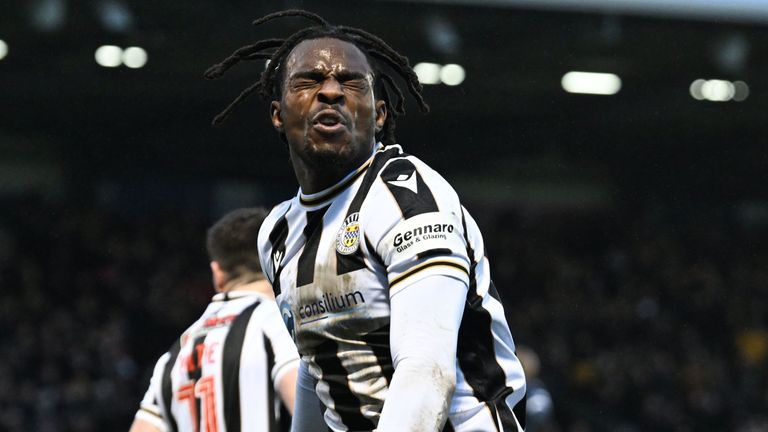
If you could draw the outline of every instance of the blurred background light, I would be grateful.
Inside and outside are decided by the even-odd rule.
[[[702,92],[702,88],[706,80],[702,79],[697,79],[690,84],[689,90],[692,97],[697,100],[705,100],[704,96]]]
[[[139,47],[128,47],[123,51],[122,56],[122,61],[127,67],[132,68],[139,68],[143,67],[146,63],[148,59],[148,54],[143,48]]]
[[[451,86],[455,86],[461,84],[464,80],[466,75],[463,67],[457,64],[449,64],[442,67],[440,71],[440,80],[445,84]]]
[[[721,102],[730,100],[734,94],[734,87],[732,83],[728,81],[712,79],[714,80],[707,80],[702,86],[701,91],[705,99],[712,101]]]
[[[66,18],[66,3],[62,0],[39,0],[31,4],[31,21],[33,27],[40,31],[49,32],[60,30],[64,26]]]
[[[106,0],[99,3],[97,7],[97,13],[104,28],[112,32],[121,33],[131,29],[134,21],[133,16],[128,8],[123,2],[116,0]]]
[[[736,81],[733,83],[734,87],[734,91],[733,100],[739,102],[743,101],[747,99],[749,95],[749,86],[745,82],[741,81]]]
[[[455,25],[449,20],[441,16],[432,16],[427,21],[423,27],[426,37],[432,49],[441,54],[456,54],[459,50],[461,39]]]
[[[7,56],[8,52],[8,46],[6,42],[4,40],[0,39],[0,60],[1,60]]]
[[[617,93],[621,88],[621,80],[617,75],[610,73],[604,73],[571,71],[562,76],[561,84],[564,90],[570,93],[576,93],[602,95],[612,95]]]
[[[120,47],[112,45],[103,45],[98,48],[95,52],[95,59],[97,63],[101,66],[106,67],[117,67],[121,65],[122,61],[123,51]]]
[[[422,84],[426,84],[430,85],[439,84],[441,79],[441,67],[439,64],[426,62],[422,62],[415,65],[413,69],[417,75],[419,80]]]
[[[715,79],[706,80],[704,79],[698,79],[693,81],[689,88],[691,96],[695,99],[700,100],[705,100],[715,102],[723,102],[732,100],[737,102],[744,101],[749,95],[749,86],[743,81],[737,81],[733,82],[725,80]]]
[[[733,74],[740,74],[744,69],[749,59],[750,48],[750,44],[747,38],[743,34],[737,33],[724,36],[717,41],[712,48],[715,62],[722,72]]]

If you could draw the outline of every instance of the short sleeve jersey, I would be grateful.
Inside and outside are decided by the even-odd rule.
[[[276,206],[264,222],[259,235],[259,250],[263,268],[273,285],[284,322],[292,335],[312,377],[317,380],[316,393],[326,409],[325,421],[332,430],[375,430],[393,373],[389,328],[390,297],[403,288],[418,289],[418,281],[430,275],[444,275],[463,281],[468,287],[467,299],[458,337],[457,385],[449,413],[456,413],[497,401],[521,401],[524,397],[524,378],[500,301],[491,281],[479,229],[462,205],[453,189],[440,175],[418,159],[404,153],[399,145],[385,146],[380,145],[369,160],[334,186],[316,194],[306,195],[300,191],[295,197]],[[499,410],[514,424],[514,413],[505,402]]]
[[[275,386],[291,365],[296,366],[299,359],[295,346],[284,326],[274,300],[250,291],[234,291],[226,294],[217,294],[199,319],[189,327],[156,364],[150,383],[136,416],[156,426],[162,431],[218,431],[223,432],[258,431],[279,431],[279,401],[275,396]]]

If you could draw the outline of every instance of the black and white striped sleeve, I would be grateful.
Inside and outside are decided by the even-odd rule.
[[[284,323],[279,309],[274,301],[264,301],[260,306],[260,311],[263,315],[262,330],[267,339],[267,342],[274,357],[271,372],[271,376],[276,390],[286,372],[293,368],[298,368],[299,356],[297,349]]]
[[[144,420],[156,427],[162,432],[169,431],[169,423],[164,410],[162,399],[162,380],[166,365],[171,358],[171,353],[165,353],[158,361],[155,366],[150,382],[149,387],[140,403],[140,407],[135,416],[138,419]]]
[[[361,214],[365,234],[386,268],[392,295],[404,287],[431,275],[444,275],[456,278],[468,284],[468,277],[470,265],[461,220],[461,207],[457,195],[449,184],[437,173],[414,157],[393,159],[382,171],[378,182],[374,186]]]

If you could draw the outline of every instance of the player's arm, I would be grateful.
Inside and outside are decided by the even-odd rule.
[[[378,426],[378,432],[401,431],[440,431],[447,419],[449,406],[456,383],[456,371],[455,367],[457,336],[467,290],[466,282],[444,275],[431,275],[400,290],[391,298],[390,334],[394,373]]]
[[[263,328],[264,333],[268,338],[274,357],[274,362],[271,373],[275,388],[288,411],[293,415],[295,402],[297,374],[298,376],[299,356],[296,347],[282,319],[279,309],[274,301],[270,301],[261,305],[267,312]]]
[[[130,432],[162,432],[162,430],[153,424],[143,419],[139,418],[135,418],[133,423],[129,431]]]
[[[158,361],[155,366],[148,388],[140,404],[140,407],[135,416],[130,432],[165,432],[169,429],[167,420],[160,405],[162,374],[166,364],[170,358],[170,353],[165,353]]]
[[[291,415],[294,415],[296,394],[296,386],[298,374],[298,369],[297,364],[295,364],[285,371],[281,379],[278,383],[278,391],[283,402]]]
[[[369,197],[368,202],[390,203],[394,205],[376,205],[376,211],[361,212],[365,229],[378,260],[386,269],[390,292],[390,345],[394,371],[378,427],[379,432],[404,431],[440,431],[445,423],[456,384],[456,352],[458,332],[465,304],[469,277],[470,260],[463,227],[463,213],[455,192],[436,172],[410,158],[392,161],[383,171],[376,191],[381,197]]]
[[[301,361],[298,371],[298,378],[296,382],[295,395],[295,409],[292,420],[291,427],[291,432],[314,432],[320,429],[324,429],[325,424],[321,407],[321,403],[315,391],[316,381],[310,376],[307,365],[304,361]]]

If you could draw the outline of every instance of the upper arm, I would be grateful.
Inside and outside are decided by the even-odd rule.
[[[260,305],[265,314],[262,328],[274,355],[274,363],[271,367],[271,374],[275,387],[280,393],[281,397],[288,408],[293,412],[294,391],[299,360],[299,355],[295,345],[283,321],[279,309],[273,300]]]
[[[162,405],[162,375],[166,364],[170,358],[170,353],[165,353],[158,361],[155,366],[153,372],[148,388],[140,404],[140,407],[135,416],[135,420],[131,428],[131,432],[148,432],[152,431],[165,432],[168,428],[167,414]]]
[[[462,220],[463,216],[461,205],[454,191],[443,178],[424,164],[410,158],[393,159],[382,171],[361,214],[366,235],[375,254],[386,268],[391,295],[419,280],[432,275],[444,275],[468,282],[470,263]]]
[[[139,417],[136,417],[133,422],[129,431],[130,432],[163,432],[163,429],[158,428],[158,427],[144,419]]]

